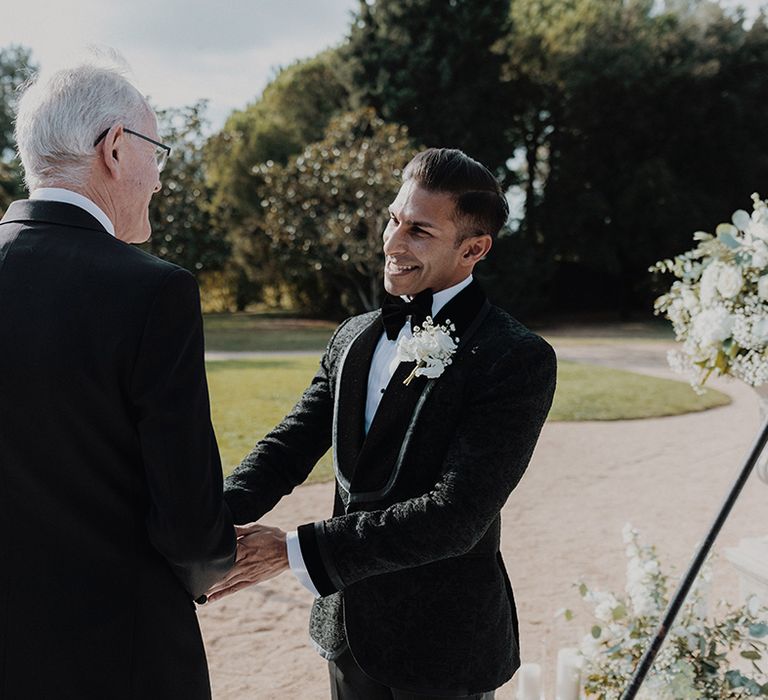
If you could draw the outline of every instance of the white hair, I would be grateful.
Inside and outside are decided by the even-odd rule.
[[[89,60],[73,67],[59,70],[47,77],[38,76],[29,83],[19,102],[15,126],[15,134],[18,152],[24,169],[25,181],[29,190],[56,184],[82,187],[88,179],[96,153],[94,142],[101,133],[117,124],[136,129],[152,110],[147,100],[126,77],[127,65],[115,51],[108,53],[109,62],[105,62],[103,56],[96,55]]]

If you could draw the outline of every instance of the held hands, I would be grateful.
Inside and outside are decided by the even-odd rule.
[[[278,528],[251,523],[243,526],[235,526],[237,537],[237,548],[235,565],[222,580],[212,586],[207,593],[208,600],[212,602],[238,591],[246,587],[272,578],[289,568],[286,541],[286,533]]]

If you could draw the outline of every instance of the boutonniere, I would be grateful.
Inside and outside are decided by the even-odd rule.
[[[459,339],[451,336],[451,332],[455,332],[455,326],[447,319],[445,325],[435,325],[431,317],[427,317],[423,325],[414,327],[412,338],[400,338],[397,345],[396,363],[416,361],[416,366],[403,383],[407,386],[417,376],[425,376],[433,379],[441,376],[447,365],[451,364],[453,355],[458,347]]]

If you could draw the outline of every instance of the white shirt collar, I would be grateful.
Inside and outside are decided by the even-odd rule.
[[[99,221],[106,230],[113,236],[115,236],[115,231],[113,223],[100,207],[97,206],[93,201],[82,195],[73,191],[63,188],[37,188],[30,193],[29,199],[60,202],[74,205],[86,211]]]

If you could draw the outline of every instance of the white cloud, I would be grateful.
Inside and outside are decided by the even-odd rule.
[[[203,98],[210,100],[209,115],[214,129],[220,127],[228,113],[253,101],[260,93],[277,68],[310,56],[343,40],[348,30],[351,11],[357,6],[354,0],[221,0],[217,3],[180,0],[135,0],[131,3],[114,0],[25,0],[14,13],[7,13],[0,25],[0,47],[15,43],[31,48],[34,60],[46,71],[71,62],[89,45],[111,46],[121,52],[132,68],[136,85],[160,107],[181,106]]]

